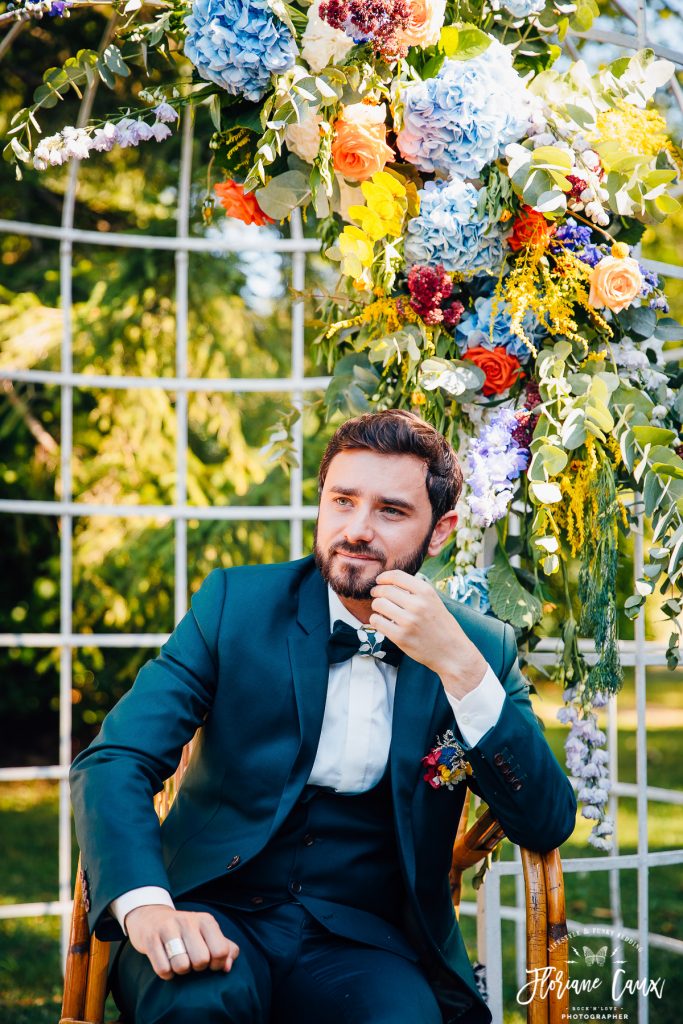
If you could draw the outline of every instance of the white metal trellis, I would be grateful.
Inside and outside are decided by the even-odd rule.
[[[189,253],[242,251],[292,253],[292,287],[299,293],[304,285],[307,254],[319,251],[318,240],[304,238],[298,210],[292,215],[290,239],[277,239],[267,232],[245,240],[189,237],[189,206],[192,154],[192,120],[187,112],[182,125],[177,232],[175,237],[92,232],[74,228],[74,217],[78,163],[70,169],[60,228],[0,219],[0,231],[30,237],[53,239],[60,242],[60,285],[63,319],[60,371],[0,370],[0,379],[54,385],[61,391],[61,491],[59,501],[0,500],[0,513],[50,515],[60,517],[60,628],[58,633],[0,632],[0,647],[60,648],[59,764],[48,766],[0,769],[0,782],[46,779],[58,781],[60,789],[57,900],[0,906],[0,919],[54,915],[62,918],[62,949],[67,942],[71,883],[70,815],[67,778],[71,755],[72,652],[76,647],[96,645],[104,649],[140,647],[154,649],[164,642],[168,634],[74,634],[72,624],[72,529],[74,517],[105,515],[173,520],[175,528],[175,621],[185,613],[187,601],[187,519],[213,520],[286,521],[290,522],[290,558],[302,555],[303,521],[315,518],[317,508],[302,504],[302,468],[292,471],[288,506],[199,508],[187,504],[187,429],[188,395],[204,391],[231,393],[289,392],[293,405],[301,407],[305,393],[325,388],[328,377],[304,375],[304,313],[302,300],[293,301],[291,328],[291,372],[289,378],[206,380],[189,377],[187,356],[188,270]],[[73,244],[174,251],[176,275],[176,365],[174,378],[131,377],[73,373],[72,361],[71,287]],[[159,388],[176,393],[177,440],[176,455],[177,485],[174,504],[134,507],[74,502],[71,483],[73,388]],[[615,821],[619,797],[636,797],[639,821],[637,852],[625,855],[588,856],[563,861],[564,872],[608,871],[612,922],[608,929],[617,948],[623,936],[639,941],[639,975],[647,977],[649,946],[683,954],[683,941],[650,932],[648,906],[648,868],[683,863],[683,850],[649,852],[647,829],[648,800],[683,806],[683,792],[647,785],[646,667],[666,664],[663,644],[644,642],[644,618],[641,611],[634,641],[620,643],[623,664],[635,666],[637,713],[637,783],[618,782],[617,746],[617,698],[612,698],[608,710],[608,740],[613,782],[611,808]],[[500,920],[522,921],[524,910],[519,881],[515,906],[501,904],[500,880],[509,874],[521,878],[521,864],[517,861],[495,863],[486,882],[485,944],[489,995],[494,1024],[502,1024],[503,1012]],[[642,0],[633,11],[621,0],[614,0],[618,8],[636,27],[635,35],[595,29],[584,35],[596,41],[633,49],[646,43],[645,6]],[[638,876],[638,928],[623,927],[619,896],[620,871],[635,869]],[[542,665],[555,661],[560,641],[549,639],[540,644],[529,660]],[[649,268],[668,277],[683,278],[683,267],[643,259]],[[634,570],[636,577],[643,568],[642,522],[635,539]],[[303,424],[300,419],[294,427],[294,444],[300,468],[303,464]],[[656,54],[683,65],[683,53],[655,44]],[[639,994],[639,1024],[648,1024],[648,998]],[[92,95],[86,91],[80,118],[86,120]],[[683,110],[681,89],[675,81],[671,88],[675,100]],[[516,968],[519,985],[523,983],[523,960],[518,954]],[[475,915],[476,905],[463,903],[462,912]],[[683,358],[683,350],[675,350],[669,358]],[[569,921],[569,928],[580,928],[580,922]]]

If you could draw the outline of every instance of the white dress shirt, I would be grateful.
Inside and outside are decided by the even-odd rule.
[[[309,779],[309,784],[331,787],[340,794],[359,794],[373,787],[383,775],[389,755],[394,698],[398,669],[370,655],[357,654],[345,661],[330,665],[326,702],[318,748]],[[480,683],[460,700],[446,693],[461,733],[471,747],[498,721],[506,693],[489,665]],[[131,890],[111,902],[110,909],[124,931],[125,915],[142,905],[174,905],[170,893],[157,886],[146,886]],[[358,630],[363,624],[345,608],[337,594],[328,586],[330,629],[338,618]],[[383,639],[383,634],[377,633],[377,639]]]

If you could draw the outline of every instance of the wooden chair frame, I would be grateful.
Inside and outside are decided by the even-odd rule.
[[[564,980],[568,978],[568,948],[563,877],[559,850],[542,854],[521,848],[526,894],[526,956],[527,970],[551,967],[563,972]],[[103,1024],[107,989],[109,943],[98,940],[89,930],[79,857],[70,930],[60,1024]],[[463,871],[484,859],[504,837],[504,831],[488,809],[467,829],[469,794],[463,809],[454,845],[450,881],[454,908],[459,916]],[[568,1018],[569,998],[566,991],[560,998],[554,992],[545,998],[535,997],[527,1008],[527,1024],[560,1024]],[[167,814],[190,758],[192,741],[184,748],[178,768],[155,799],[155,807],[161,821]]]

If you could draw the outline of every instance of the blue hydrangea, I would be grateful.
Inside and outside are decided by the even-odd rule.
[[[448,588],[450,597],[477,610],[482,613],[487,613],[491,608],[489,596],[489,584],[486,569],[475,568],[466,573],[458,572],[448,581]]]
[[[545,0],[502,0],[502,6],[515,18],[526,18],[539,13],[545,8]]]
[[[466,61],[446,60],[437,76],[406,87],[402,96],[404,104],[404,125],[397,137],[397,144],[404,158],[426,172],[440,171],[466,178],[475,178],[485,165],[496,158],[507,144],[519,140],[528,131],[531,102],[520,77],[513,67],[510,51],[496,40],[492,40],[487,50],[477,57]]]
[[[269,88],[271,73],[282,73],[292,66],[298,53],[297,44],[288,29],[272,12],[266,0],[194,0],[191,13],[185,20],[188,33],[185,44],[185,54],[197,69],[201,77],[217,84],[233,95],[241,95],[251,101],[258,102]]]
[[[454,337],[460,351],[479,346],[491,349],[502,345],[523,363],[527,362],[531,355],[530,348],[510,330],[510,310],[506,302],[496,302],[496,314],[491,335],[491,318],[494,306],[494,298],[481,296],[475,299],[474,309],[465,313],[456,327]],[[540,346],[547,333],[531,311],[528,311],[521,325],[536,349]]]
[[[474,186],[457,178],[448,181],[438,180],[428,181],[420,192],[420,214],[408,223],[404,251],[407,270],[414,264],[434,266],[441,264],[446,271],[473,274],[488,272],[496,273],[502,265],[504,253],[502,236],[498,228],[486,217],[481,217],[477,210],[478,193]]]

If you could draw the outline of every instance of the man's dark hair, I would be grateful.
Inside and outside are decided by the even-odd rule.
[[[427,465],[426,485],[432,509],[432,525],[455,506],[462,490],[463,474],[454,450],[442,434],[415,414],[405,410],[392,409],[374,413],[368,413],[346,421],[338,428],[326,447],[319,469],[319,493],[322,493],[329,466],[334,456],[343,451],[363,449],[385,454],[411,454],[423,459]]]

